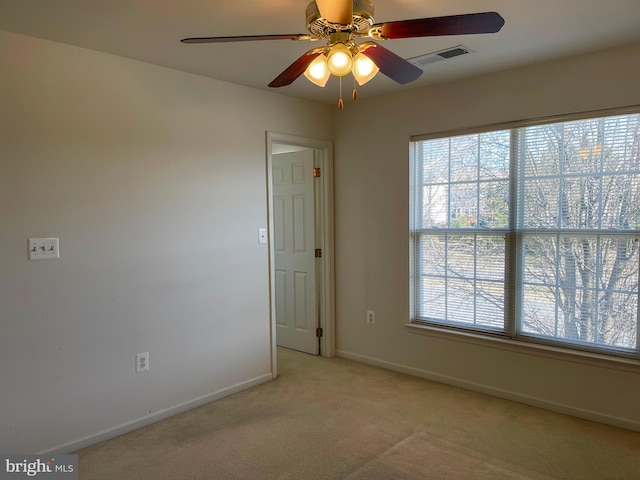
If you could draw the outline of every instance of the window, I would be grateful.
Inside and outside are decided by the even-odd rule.
[[[411,193],[410,204],[411,299],[412,322],[505,337],[638,357],[638,290],[640,255],[640,113],[541,124],[441,138],[422,139],[411,141],[410,174]]]

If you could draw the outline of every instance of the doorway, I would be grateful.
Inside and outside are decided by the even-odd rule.
[[[315,355],[334,356],[333,240],[332,142],[268,132],[267,137],[267,153],[269,242],[270,296],[273,376],[277,376],[275,353],[277,345]]]

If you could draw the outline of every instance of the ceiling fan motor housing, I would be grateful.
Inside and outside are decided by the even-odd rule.
[[[353,0],[353,23],[348,29],[353,35],[360,36],[367,36],[369,31],[374,23],[374,8],[371,0]],[[333,32],[346,30],[344,25],[331,23],[322,17],[315,1],[311,1],[306,8],[306,14],[307,28],[312,34],[322,38],[329,37]]]

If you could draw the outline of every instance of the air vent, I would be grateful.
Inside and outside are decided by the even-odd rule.
[[[409,58],[408,61],[420,68],[423,68],[427,65],[440,61],[475,52],[469,48],[461,45],[420,56]]]

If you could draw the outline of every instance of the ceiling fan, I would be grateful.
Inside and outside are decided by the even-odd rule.
[[[215,43],[270,40],[305,40],[310,41],[327,40],[327,45],[310,49],[296,60],[270,83],[269,87],[277,88],[289,85],[303,74],[316,85],[324,87],[331,74],[341,78],[351,73],[360,86],[380,72],[400,84],[405,84],[415,80],[423,73],[420,68],[373,41],[356,42],[356,38],[368,37],[378,41],[407,38],[488,33],[498,32],[504,24],[504,20],[496,11],[378,23],[374,23],[374,9],[372,0],[312,0],[306,8],[307,28],[311,34],[281,34],[185,38],[180,41],[187,44]],[[341,97],[338,104],[343,109],[343,102]],[[354,100],[358,97],[354,87]]]

